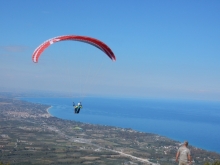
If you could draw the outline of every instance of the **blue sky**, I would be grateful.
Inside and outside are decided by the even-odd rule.
[[[142,0],[138,1],[130,0],[114,0],[108,1],[96,0],[92,1],[72,0],[35,0],[31,1],[25,0],[2,0],[0,7],[0,29],[1,33],[0,44],[0,91],[40,91],[63,92],[87,94],[95,94],[109,96],[132,97],[161,98],[190,99],[220,100],[220,20],[220,1],[216,0],[209,1],[205,0],[196,1],[188,0],[175,1],[171,0]],[[105,42],[113,51],[118,59],[113,63],[102,51],[88,44],[76,42],[59,42],[46,49],[40,58],[38,64],[33,63],[31,58],[34,49],[47,39],[66,34],[89,36]]]

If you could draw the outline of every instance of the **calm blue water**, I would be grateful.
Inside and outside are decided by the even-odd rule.
[[[53,106],[49,111],[52,115],[62,119],[68,119],[87,123],[114,126],[125,128],[130,128],[139,131],[158,134],[181,142],[185,140],[188,140],[190,144],[196,147],[220,153],[220,103],[209,102],[189,101],[158,100],[131,99],[111,98],[94,98],[84,98],[82,103],[84,107],[78,115],[74,114],[72,104],[73,101],[77,101],[70,98],[21,98],[24,100],[31,102],[51,105]]]

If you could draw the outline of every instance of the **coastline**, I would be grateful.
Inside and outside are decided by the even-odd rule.
[[[102,125],[106,125],[124,128],[131,128],[137,131],[141,132],[152,133],[167,137],[170,139],[178,141],[180,143],[186,139],[190,142],[190,145],[195,146],[202,149],[213,152],[220,153],[219,149],[216,144],[208,143],[204,143],[205,140],[203,140],[196,137],[203,136],[205,131],[208,135],[211,131],[213,136],[207,138],[213,142],[217,141],[219,136],[218,132],[214,131],[214,129],[219,128],[218,124],[214,123],[214,128],[212,123],[200,122],[190,122],[183,120],[176,121],[172,120],[167,120],[167,118],[160,119],[160,118],[156,119],[148,117],[147,118],[136,118],[133,116],[130,118],[123,118],[123,123],[121,118],[116,118],[112,115],[114,111],[109,111],[107,110],[113,107],[109,106],[105,113],[101,113],[104,111],[101,111],[96,114],[91,114],[91,111],[86,112],[82,111],[80,115],[76,117],[72,118],[72,112],[66,111],[59,114],[59,111],[55,111],[53,115],[48,111],[53,107],[57,110],[56,105],[60,101],[52,98],[42,99],[36,98],[27,101],[32,102],[39,103],[45,105],[49,106],[46,108],[48,116],[51,117],[56,117],[60,119],[79,121],[84,123],[88,123]],[[185,128],[186,127],[186,123],[191,126],[186,128],[194,134],[190,136],[186,135],[178,131],[177,124],[179,128]],[[148,116],[150,115],[154,117],[156,111],[150,111],[152,106],[153,108],[155,101],[149,108]],[[62,99],[61,105],[63,109],[68,104],[69,100],[65,101]],[[91,110],[97,108],[93,104],[89,105],[91,98],[87,102],[88,106],[90,106]],[[194,117],[197,111],[193,111],[189,114]],[[145,127],[142,123],[148,126],[155,125],[155,128],[149,127]],[[169,110],[168,112],[177,112],[175,111]],[[168,104],[160,103],[165,106]],[[176,113],[177,118],[179,114],[180,113]],[[206,128],[205,130],[201,130],[201,128]],[[200,117],[204,117],[203,113]],[[129,123],[137,123],[134,125]],[[155,109],[159,112],[160,109]],[[117,100],[113,100],[116,102],[117,104]],[[216,112],[214,108],[213,112]],[[99,118],[101,114],[102,118]],[[110,122],[114,120],[114,123]],[[92,104],[94,101],[92,99]],[[181,108],[177,110],[182,110]],[[122,104],[124,103],[122,100]],[[56,104],[52,104],[55,102]],[[117,105],[116,108],[113,109],[117,109]],[[108,115],[105,114],[108,113]],[[121,109],[121,104],[120,106]],[[199,108],[201,107],[196,107]]]
[[[108,156],[105,161],[104,159],[106,156],[105,150],[108,155],[112,155],[115,159],[112,159],[112,162],[118,162],[118,156],[115,157],[115,153],[119,154],[123,156],[132,158],[132,162],[137,160],[139,162],[160,161],[160,163],[172,164],[175,163],[172,159],[174,156],[172,150],[179,146],[179,142],[162,136],[158,134],[147,133],[136,131],[130,128],[122,128],[113,126],[113,127],[105,125],[102,126],[93,124],[71,121],[56,117],[51,117],[50,110],[53,106],[53,113],[55,109],[62,110],[65,108],[69,108],[69,106],[66,107],[61,104],[55,105],[57,104],[51,104],[47,102],[47,104],[31,104],[23,102],[10,100],[0,100],[0,102],[12,102],[13,109],[10,105],[0,109],[6,116],[3,115],[4,119],[3,121],[3,125],[7,124],[8,120],[6,119],[11,119],[10,123],[16,126],[4,127],[0,133],[6,136],[4,133],[9,131],[13,136],[15,142],[20,133],[29,140],[33,142],[33,137],[29,135],[31,133],[26,130],[31,130],[35,135],[34,144],[39,151],[40,155],[33,154],[30,160],[37,161],[42,160],[42,155],[45,155],[41,148],[37,148],[42,145],[42,139],[51,139],[45,141],[45,145],[49,145],[57,150],[60,150],[60,144],[64,146],[62,152],[59,153],[55,152],[48,152],[47,159],[51,161],[63,161],[63,157],[59,156],[66,153],[66,146],[69,146],[70,142],[74,149],[70,151],[71,153],[67,159],[69,161],[77,163],[82,160],[85,161],[84,157],[88,158],[88,153],[90,156],[87,162],[96,161],[98,165],[101,158],[105,162],[109,162]],[[195,157],[196,162],[204,162],[203,155],[207,155],[210,159],[215,160],[216,158],[220,158],[218,154],[209,152],[209,151],[202,149],[202,150],[192,146],[192,152],[198,157]],[[75,154],[75,148],[81,150],[82,146],[87,152],[80,152],[81,156],[79,160],[71,156]],[[80,116],[74,116],[78,118],[87,118],[86,114],[92,113],[88,111],[84,114],[83,112]],[[11,155],[16,158],[26,157],[26,151],[23,155],[17,154]],[[149,153],[157,153],[161,155],[154,155],[148,160],[146,156]],[[21,117],[25,117],[20,128],[17,125]],[[65,114],[64,117],[73,113],[69,110],[64,113],[63,111],[59,114]],[[10,143],[11,139],[4,138],[9,142],[6,149],[12,149]],[[75,130],[76,126],[82,128],[82,131]],[[28,145],[23,151],[31,150]],[[100,115],[97,117],[93,116],[94,120],[100,119]],[[32,118],[31,122],[35,123],[34,125],[30,125],[30,117]],[[129,122],[134,121],[133,119],[128,118]],[[125,162],[127,159],[123,157],[123,162]],[[52,115],[57,117],[57,112]],[[97,151],[100,152],[97,159]],[[158,159],[158,157],[164,157],[164,159]],[[118,117],[113,116],[115,121]],[[40,121],[38,120],[39,118],[34,116],[40,116]],[[111,145],[113,140],[115,144]],[[90,145],[94,148],[92,151]],[[4,160],[9,159],[6,156]],[[38,130],[42,130],[40,134]],[[103,115],[102,118],[106,119]],[[58,136],[54,136],[55,133]],[[133,142],[135,137],[135,143]],[[120,157],[119,161],[121,161]]]
[[[46,110],[49,116],[49,117],[53,117],[54,116],[49,113],[49,109],[53,107],[54,106],[51,106],[46,109]]]

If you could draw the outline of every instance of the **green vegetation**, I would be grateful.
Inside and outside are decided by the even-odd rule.
[[[0,162],[0,165],[9,165],[11,164],[7,163]]]
[[[72,164],[106,164],[104,165],[113,164],[147,164],[146,159],[154,163],[158,163],[161,165],[175,165],[175,155],[180,144],[180,142],[174,141],[165,137],[159,136],[154,134],[138,132],[131,129],[125,129],[113,127],[88,124],[73,121],[57,119],[59,118],[49,116],[46,110],[49,106],[30,103],[0,96],[0,158],[1,164],[7,165],[8,161],[12,165],[22,165],[29,164],[40,165],[49,164],[53,165]],[[197,165],[218,165],[220,164],[210,164],[220,160],[220,154],[210,152],[190,146],[193,162]]]
[[[203,165],[220,165],[220,161],[216,161],[212,163],[207,162]]]

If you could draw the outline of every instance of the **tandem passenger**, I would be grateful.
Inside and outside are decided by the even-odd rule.
[[[176,162],[178,162],[178,157],[179,159],[179,165],[188,165],[188,163],[191,164],[191,159],[190,150],[188,148],[188,141],[185,141],[183,144],[178,150],[176,154]]]

